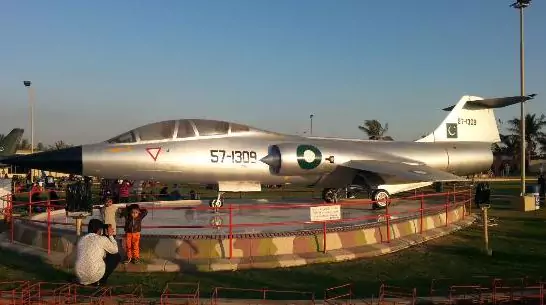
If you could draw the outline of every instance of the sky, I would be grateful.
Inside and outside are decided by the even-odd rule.
[[[455,103],[465,94],[492,97],[519,95],[519,16],[517,10],[509,7],[512,1],[496,0],[424,1],[321,0],[219,1],[160,0],[74,1],[0,0],[0,133],[7,133],[14,127],[26,128],[25,137],[30,137],[28,94],[21,81],[31,80],[35,95],[35,142],[51,144],[59,139],[74,145],[102,141],[141,125],[161,120],[185,118],[203,118],[233,121],[268,130],[292,134],[301,134],[309,129],[309,115],[313,114],[313,135],[355,138],[367,138],[357,127],[369,118],[389,124],[389,134],[397,140],[413,140],[435,129],[448,113],[440,110]],[[546,113],[546,1],[535,1],[525,12],[526,92],[539,94],[526,106],[530,113]],[[504,121],[519,115],[519,106],[497,110],[497,116]]]

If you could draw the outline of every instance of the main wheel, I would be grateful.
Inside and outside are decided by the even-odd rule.
[[[323,190],[322,195],[323,200],[328,203],[335,203],[338,201],[337,190],[333,188],[328,188]]]
[[[210,199],[209,206],[212,208],[219,208],[223,206],[223,198],[216,198],[211,200]]]
[[[377,190],[372,193],[372,198],[370,198],[374,201],[373,206],[374,209],[381,209],[386,208],[387,205],[389,201],[389,195],[387,191],[383,190]]]

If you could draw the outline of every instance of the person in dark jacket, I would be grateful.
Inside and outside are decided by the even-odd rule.
[[[138,204],[132,204],[126,207],[125,223],[124,227],[125,233],[125,245],[127,258],[124,262],[124,264],[132,263],[136,264],[140,263],[140,235],[142,223],[143,218],[148,214],[147,210],[143,208],[140,208]]]
[[[476,188],[475,199],[476,208],[477,206],[478,210],[481,206],[481,204],[490,204],[490,187],[488,183],[486,182],[479,182]]]

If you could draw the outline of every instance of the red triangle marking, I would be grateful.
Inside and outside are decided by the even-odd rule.
[[[147,153],[151,156],[154,161],[156,161],[161,150],[161,147],[157,147],[153,148],[146,148]]]

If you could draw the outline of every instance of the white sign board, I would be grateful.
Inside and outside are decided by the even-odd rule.
[[[7,207],[7,201],[5,200],[7,196],[11,193],[11,184],[12,180],[10,179],[0,179],[0,214],[3,214],[3,210]]]
[[[340,205],[326,205],[324,206],[320,206],[310,207],[310,218],[312,222],[328,221],[341,219],[341,210]]]

